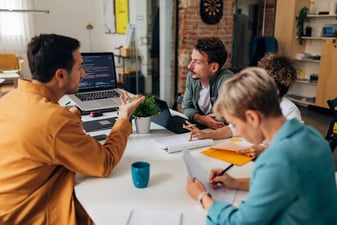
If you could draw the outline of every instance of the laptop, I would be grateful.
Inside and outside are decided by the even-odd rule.
[[[178,134],[182,133],[186,133],[190,130],[183,128],[183,125],[187,119],[183,117],[175,115],[172,115],[166,101],[156,98],[156,102],[160,110],[159,114],[155,116],[152,116],[151,121],[161,126],[162,126],[171,131]]]
[[[79,89],[78,93],[70,95],[69,96],[75,103],[80,110],[85,114],[85,112],[98,111],[109,111],[116,110],[121,104],[120,97],[121,91],[117,87],[117,79],[114,60],[114,54],[111,52],[92,52],[90,53],[81,53],[83,60],[83,67],[86,74],[84,78],[81,79],[78,89]]]

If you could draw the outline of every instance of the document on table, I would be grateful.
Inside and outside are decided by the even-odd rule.
[[[228,140],[226,140],[216,145],[211,146],[210,148],[222,150],[233,151],[241,150],[249,148],[254,144],[252,144],[248,142],[244,139],[239,137],[235,137]]]
[[[179,212],[169,211],[149,210],[132,210],[130,213],[127,223],[127,225],[159,225],[157,224],[164,225],[180,225],[181,223],[181,213]]]
[[[253,160],[254,158],[255,157],[250,157],[243,154],[238,153],[235,151],[249,148],[253,145],[244,139],[239,137],[235,137],[225,141],[216,145],[211,146],[207,149],[201,152],[202,153],[208,156],[228,162],[238,166],[241,166]]]
[[[210,193],[215,200],[225,201],[230,204],[233,203],[235,197],[236,191],[237,190],[227,189],[223,188],[213,189],[212,185],[209,182],[209,171],[202,167],[198,161],[192,156],[190,152],[186,151],[183,151],[183,160],[189,177],[195,177],[203,183],[206,189],[206,191]]]
[[[196,139],[189,141],[189,133],[185,133],[185,134],[172,135],[164,137],[152,139],[153,143],[155,143],[160,148],[165,150],[169,153],[177,152],[182,151],[187,149],[191,149],[204,147],[213,145],[214,141],[211,139]]]

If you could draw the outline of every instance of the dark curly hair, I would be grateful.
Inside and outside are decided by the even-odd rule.
[[[276,53],[267,53],[264,57],[259,60],[258,65],[259,67],[264,68],[275,81],[278,87],[279,93],[279,97],[283,97],[288,91],[291,86],[292,85],[293,85],[297,78],[297,66],[296,62],[292,59],[286,56]]]
[[[200,38],[195,45],[194,48],[201,53],[203,53],[207,55],[208,59],[208,63],[211,63],[215,62],[219,64],[219,68],[221,68],[224,64],[227,59],[227,54],[228,54],[224,44],[223,43],[220,38],[216,37],[208,37],[204,38]]]

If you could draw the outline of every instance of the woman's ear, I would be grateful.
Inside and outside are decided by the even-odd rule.
[[[245,113],[246,117],[246,121],[250,124],[251,124],[253,128],[258,128],[260,124],[260,117],[259,113],[255,110],[247,110]]]

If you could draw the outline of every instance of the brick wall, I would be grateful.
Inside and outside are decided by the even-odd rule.
[[[209,25],[203,22],[200,17],[200,1],[190,0],[188,5],[183,5],[182,1],[180,1],[179,10],[179,25],[178,56],[178,93],[184,93],[187,71],[187,66],[190,61],[190,55],[192,51],[193,47],[197,40],[202,37],[215,36],[219,37],[224,43],[227,49],[229,57],[226,62],[226,66],[230,68],[232,45],[233,21],[233,14],[234,4],[235,0],[224,0],[223,14],[222,18],[218,23],[213,25]]]
[[[266,3],[265,22],[264,32],[264,36],[273,36],[274,34],[274,25],[276,9],[276,0],[267,0]],[[259,17],[262,18],[263,18],[263,12],[264,4],[264,0],[259,0]],[[262,20],[260,20],[258,25],[259,29],[258,35],[262,35]]]
[[[210,36],[218,36],[224,43],[228,52],[228,58],[225,64],[226,67],[231,67],[233,23],[233,15],[235,4],[235,0],[224,0],[223,16],[219,23],[212,25],[205,24],[200,17],[200,1],[190,0],[180,0],[178,8],[179,12],[178,31],[178,75],[177,86],[178,84],[177,92],[184,94],[187,71],[187,66],[190,61],[190,55],[194,45],[198,38]],[[267,0],[266,5],[265,35],[273,35],[274,31],[274,23],[276,0]],[[263,12],[264,0],[259,0],[259,4],[260,12]],[[258,35],[261,35],[262,25],[262,21],[259,25],[259,30]],[[175,24],[176,19],[174,14],[172,17],[172,24]],[[173,30],[172,35],[172,40],[175,41],[175,34]],[[171,74],[175,74],[174,66],[171,69]],[[171,93],[174,93],[174,87],[172,84]],[[174,65],[174,55],[172,56],[172,65]],[[172,76],[172,82],[170,83],[174,84],[174,76]],[[174,48],[175,44],[173,44],[172,52],[174,53]],[[258,16],[262,18],[263,14]]]

